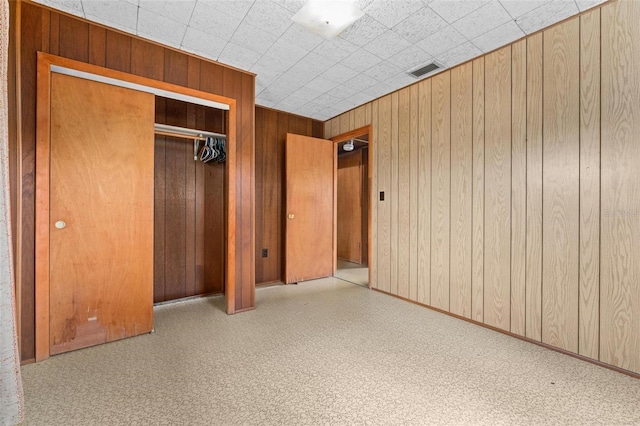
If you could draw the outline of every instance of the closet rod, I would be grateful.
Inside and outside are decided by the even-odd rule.
[[[164,124],[154,123],[154,130],[156,134],[194,139],[204,140],[207,137],[226,138],[226,135],[218,133],[211,132],[174,126]]]

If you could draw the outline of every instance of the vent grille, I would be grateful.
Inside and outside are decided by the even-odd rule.
[[[441,66],[434,62],[429,64],[428,64],[417,69],[409,72],[409,74],[417,78],[421,77],[432,72],[437,70],[441,68]]]

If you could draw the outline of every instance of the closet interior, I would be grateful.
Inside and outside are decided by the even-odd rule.
[[[154,304],[192,296],[224,293],[226,225],[225,164],[221,148],[225,141],[228,115],[227,111],[156,96],[155,111],[156,115],[154,169]]]

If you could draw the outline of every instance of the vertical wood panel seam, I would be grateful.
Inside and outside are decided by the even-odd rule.
[[[601,324],[602,312],[601,312],[602,270],[602,187],[602,109],[602,52],[603,48],[602,43],[603,34],[602,29],[602,12],[603,8],[600,8],[599,13],[599,30],[600,34],[599,47],[599,87],[600,95],[599,99],[600,103],[599,114],[600,114],[599,125],[599,181],[599,214],[598,251],[598,335],[597,354],[598,360],[601,360],[601,335],[602,331]]]
[[[448,300],[448,311],[451,312],[451,240],[452,218],[451,200],[452,198],[451,185],[452,177],[451,179],[452,163],[452,154],[451,150],[452,140],[452,88],[453,82],[450,77],[449,84],[449,136],[448,134],[449,142],[449,211],[449,239],[448,244],[449,248],[448,259],[448,291],[449,295]],[[453,77],[453,73],[449,74]]]
[[[544,309],[543,305],[544,295],[544,225],[544,141],[544,127],[545,123],[544,116],[544,87],[545,81],[544,76],[545,42],[544,31],[541,36],[541,76],[541,85],[540,89],[541,93],[541,108],[542,108],[540,120],[541,124],[540,135],[541,136],[540,145],[541,152],[540,157],[541,168],[540,181],[540,213],[540,240],[541,238],[540,247],[541,252],[540,257],[540,302],[540,339],[542,342],[544,334],[543,327]]]
[[[582,148],[582,75],[582,16],[576,17],[578,24],[578,66],[579,70],[578,81],[578,89],[577,93],[578,99],[578,195],[578,246],[577,273],[578,280],[577,327],[577,352],[580,353],[581,327],[580,328],[581,319],[580,313],[581,299],[581,261],[582,247],[581,232],[582,228],[581,213],[582,215],[581,206],[582,196],[581,192],[582,188],[581,158]]]
[[[513,294],[513,239],[514,228],[513,207],[513,135],[513,121],[514,117],[513,110],[513,95],[514,97],[513,84],[514,75],[513,68],[513,44],[509,45],[510,53],[510,106],[509,110],[510,114],[510,159],[509,163],[510,167],[510,186],[509,190],[510,200],[510,242],[509,247],[510,257],[509,266],[510,270],[509,275],[510,286],[509,301],[509,309],[510,313],[509,318],[509,330],[513,331],[513,308],[512,304]]]

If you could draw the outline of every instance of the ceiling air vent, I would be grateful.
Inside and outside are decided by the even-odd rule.
[[[424,76],[443,67],[433,61],[432,63],[426,65],[414,70],[408,73],[416,78],[419,78]]]

